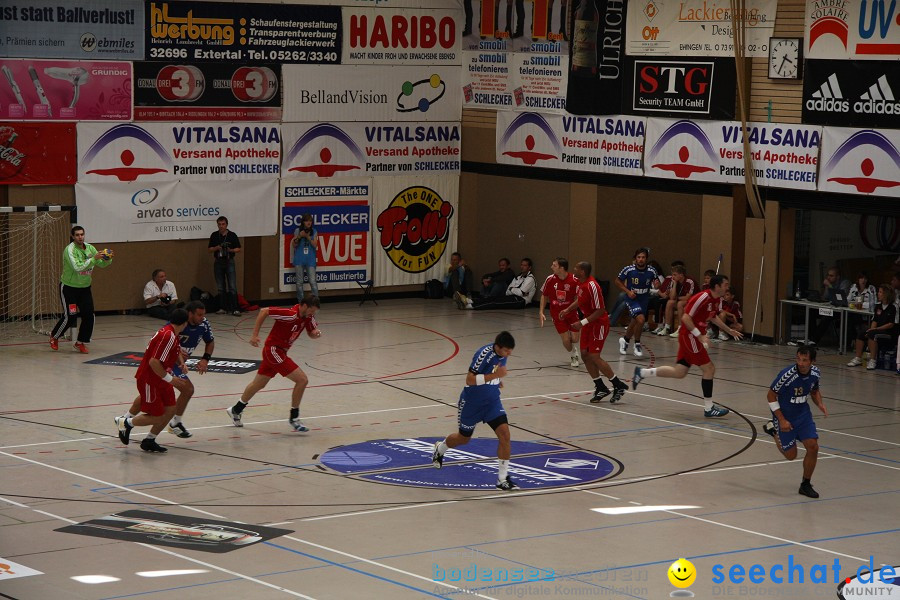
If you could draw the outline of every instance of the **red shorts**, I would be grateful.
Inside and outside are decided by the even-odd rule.
[[[698,338],[693,335],[682,326],[679,331],[679,348],[677,356],[677,362],[685,361],[690,365],[700,366],[711,362],[710,357]]]
[[[273,346],[265,346],[262,355],[263,359],[257,373],[270,378],[280,374],[285,377],[300,367],[287,356],[287,352],[284,349]]]
[[[561,320],[559,318],[559,313],[551,310],[551,318],[555,327],[557,332],[561,334],[567,331],[571,331],[571,325],[579,320],[577,311],[574,310],[567,314],[566,317]]]
[[[150,380],[144,380],[138,379],[136,383],[139,393],[141,401],[140,412],[153,416],[159,416],[163,415],[165,411],[165,407],[176,405],[176,400],[173,386],[163,381],[153,373]]]
[[[583,353],[593,354],[597,354],[601,353],[610,329],[609,316],[605,316],[599,320],[591,323],[581,329],[580,348]]]

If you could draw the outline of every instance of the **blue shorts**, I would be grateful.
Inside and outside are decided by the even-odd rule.
[[[499,397],[499,388],[496,396],[488,397],[480,394],[477,396],[473,393],[468,393],[469,387],[463,389],[458,402],[458,425],[459,433],[466,437],[471,437],[477,424],[482,422],[488,423],[506,414]]]
[[[172,373],[174,377],[178,377],[185,380],[189,380],[188,373],[181,371],[179,364],[175,364],[172,369]]]
[[[643,295],[638,295],[634,300],[627,296],[625,297],[624,301],[632,317],[635,317],[642,314],[645,315],[648,313],[648,306],[650,297],[648,293]]]
[[[811,412],[807,411],[794,419],[788,419],[792,429],[786,432],[781,431],[777,417],[773,414],[772,422],[778,435],[782,450],[786,452],[796,445],[797,440],[818,439],[817,431],[812,417]]]

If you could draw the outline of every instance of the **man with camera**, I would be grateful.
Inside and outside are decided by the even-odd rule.
[[[235,263],[235,255],[241,251],[241,246],[238,236],[228,229],[228,218],[221,216],[216,219],[218,230],[211,234],[208,244],[208,252],[215,254],[214,273],[219,297],[223,308],[216,312],[220,314],[227,312],[239,317],[241,313],[238,305],[237,294],[237,283]]]
[[[304,213],[301,218],[301,227],[295,229],[291,243],[293,251],[293,261],[296,279],[296,293],[299,304],[302,300],[304,295],[303,287],[304,279],[308,280],[311,295],[319,296],[316,278],[316,254],[318,246],[318,234],[313,225],[313,215]]]
[[[144,286],[143,296],[148,315],[160,319],[169,320],[173,312],[176,308],[177,300],[177,294],[175,286],[172,282],[167,280],[166,273],[163,269],[155,269],[152,273],[151,280]]]

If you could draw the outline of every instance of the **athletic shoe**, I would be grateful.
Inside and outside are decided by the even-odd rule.
[[[619,340],[619,351],[621,355],[626,355],[629,344],[624,338],[625,337],[620,337]]]
[[[216,314],[220,315],[224,315],[227,314],[225,310],[220,308],[216,312]]]
[[[728,341],[730,338],[730,336],[723,332],[719,332],[718,339],[722,341]]]
[[[635,342],[634,346],[633,353],[634,356],[639,358],[643,357],[643,355],[642,346],[640,342]]]
[[[144,451],[154,453],[166,453],[167,449],[161,446],[157,443],[156,439],[145,438],[141,441],[140,448]]]
[[[669,337],[672,338],[678,338],[679,336],[680,327],[677,328],[669,334]]]
[[[505,491],[511,491],[520,489],[518,485],[517,485],[508,475],[505,480],[499,480],[496,484],[497,489]]]
[[[240,310],[234,310],[232,313],[233,316],[241,316],[241,314],[242,314]]]
[[[772,420],[766,422],[763,426],[763,432],[775,438],[776,434],[776,430]]]
[[[729,409],[718,405],[714,404],[712,408],[704,411],[704,416],[708,418],[715,417],[719,417],[727,415],[730,411]]]
[[[127,417],[123,415],[114,418],[118,431],[118,436],[120,440],[124,445],[128,445],[130,440],[130,433],[133,428],[134,427],[127,424]]]
[[[49,339],[49,343],[51,350],[56,351],[58,351],[58,339],[51,337]]]
[[[302,423],[299,418],[295,419],[289,419],[289,422],[293,429],[298,432],[308,432],[309,428]]]
[[[662,332],[665,327],[665,325],[664,324],[660,324],[651,332],[655,335],[659,335]]]
[[[579,359],[576,355],[572,355],[570,359],[570,366],[576,369],[579,365]]]
[[[242,413],[237,413],[233,412],[232,407],[227,407],[226,412],[233,421],[235,427],[243,427],[242,420]]]
[[[85,344],[80,342],[76,342],[73,347],[79,352],[83,354],[87,354],[90,352]]]
[[[617,403],[625,394],[627,390],[627,387],[621,387],[619,388],[615,388],[612,395],[610,399],[610,403],[613,404]]]
[[[590,400],[591,403],[600,403],[602,400],[604,398],[612,393],[612,391],[606,388],[596,388],[594,394]]]
[[[669,334],[671,330],[670,329],[668,325],[663,325],[655,331],[654,332],[656,335],[661,336],[665,336]]]
[[[635,390],[640,382],[643,378],[640,373],[641,369],[640,367],[635,367],[632,380],[632,389]]]
[[[852,367],[858,366],[862,364],[862,360],[858,357],[854,357],[851,361],[847,363],[847,366]]]
[[[468,303],[468,298],[460,292],[458,291],[454,293],[453,298],[456,304],[458,309],[465,309]]]
[[[192,437],[192,433],[189,432],[183,424],[180,422],[174,425],[170,423],[167,427],[168,432],[175,435],[180,438],[188,438]]]
[[[442,467],[443,459],[443,455],[439,451],[439,442],[435,442],[432,457],[432,465],[436,468],[440,469]]]
[[[874,359],[870,359],[867,361],[866,368],[868,370],[872,370],[876,369],[876,360]]]
[[[798,491],[799,494],[804,495],[811,498],[819,498],[819,493],[815,491],[810,483],[802,483]]]

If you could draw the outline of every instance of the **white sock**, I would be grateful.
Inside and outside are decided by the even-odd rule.
[[[580,354],[579,348],[576,348],[574,346],[570,353],[572,357],[577,358],[579,358]]]
[[[178,424],[181,423],[181,416],[175,415],[170,422],[173,426]]]
[[[711,398],[708,398],[704,399],[705,406],[705,410],[711,410],[713,407],[713,401]]]
[[[439,454],[443,455],[448,449],[448,445],[446,444],[446,440],[442,440],[438,445],[437,449]]]
[[[498,481],[502,482],[506,480],[508,473],[509,460],[499,459],[498,460],[499,469],[498,474]]]
[[[468,299],[466,301],[466,306],[468,309],[472,309],[473,308],[473,304],[472,300]]]
[[[131,411],[126,411],[125,416],[127,418],[132,418],[135,416],[137,416],[133,414],[129,412]]]
[[[156,434],[148,433],[145,439],[152,440],[156,438]]]
[[[640,368],[640,373],[641,377],[645,377],[656,376],[657,374],[657,368],[642,368],[641,370]]]

